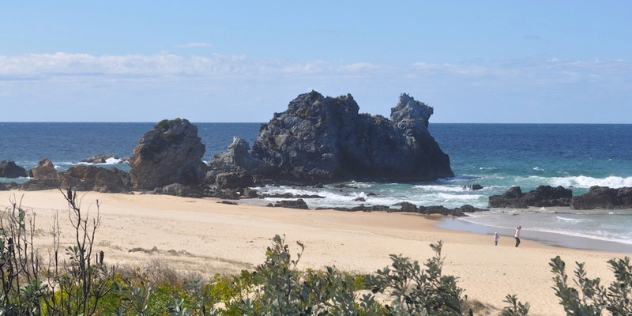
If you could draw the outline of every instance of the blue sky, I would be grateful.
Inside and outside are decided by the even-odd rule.
[[[282,112],[297,95],[315,90],[330,97],[351,93],[363,112],[388,116],[403,92],[434,107],[431,123],[632,123],[632,1],[222,1],[4,1],[0,3],[0,121],[154,122],[166,118],[184,117],[194,122],[269,122],[274,112]]]

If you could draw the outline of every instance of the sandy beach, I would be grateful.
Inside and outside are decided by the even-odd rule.
[[[104,194],[93,192],[79,192],[82,208],[93,216],[97,215],[96,200],[100,203],[101,226],[97,229],[95,248],[105,252],[105,262],[112,264],[133,264],[159,259],[183,270],[200,272],[209,275],[216,273],[234,274],[244,269],[250,269],[264,261],[266,248],[275,234],[284,235],[294,255],[300,249],[296,241],[302,242],[306,247],[298,267],[319,269],[330,265],[342,270],[366,273],[380,269],[390,264],[389,254],[401,254],[423,263],[433,254],[429,245],[439,240],[444,241],[443,254],[445,260],[444,273],[459,277],[458,283],[470,300],[474,299],[500,309],[506,304],[502,302],[506,294],[516,294],[520,300],[531,304],[531,315],[565,315],[552,289],[553,283],[549,265],[550,259],[558,255],[566,262],[570,275],[575,267],[574,261],[585,262],[590,277],[601,277],[603,282],[610,282],[613,278],[606,261],[613,258],[623,258],[626,254],[550,246],[528,240],[528,229],[524,228],[522,244],[515,249],[513,236],[503,231],[499,244],[494,246],[492,235],[449,230],[435,227],[438,219],[408,213],[346,212],[323,210],[302,210],[243,205],[223,204],[214,199],[198,199],[156,195],[126,194]],[[67,205],[60,191],[0,191],[0,209],[6,209],[12,196],[22,200],[22,206],[36,213],[37,245],[44,253],[52,246],[51,228],[54,214],[58,212],[62,231],[62,244],[71,242]]]

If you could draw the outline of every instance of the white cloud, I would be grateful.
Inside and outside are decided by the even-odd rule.
[[[103,108],[115,120],[137,121],[158,119],[172,112],[173,116],[192,117],[205,121],[263,121],[298,94],[310,91],[304,87],[317,87],[322,94],[334,96],[352,93],[365,112],[384,115],[399,93],[406,92],[425,102],[438,106],[437,117],[445,121],[490,122],[488,115],[476,119],[476,107],[458,107],[462,104],[484,105],[512,118],[496,120],[513,122],[526,121],[537,122],[542,119],[534,114],[503,110],[510,104],[514,110],[517,105],[532,102],[549,107],[562,106],[569,108],[585,103],[588,108],[597,103],[626,106],[632,91],[632,62],[624,60],[598,60],[586,61],[534,58],[442,64],[422,62],[401,66],[361,62],[343,64],[320,60],[253,59],[243,55],[201,55],[185,56],[167,52],[151,55],[106,55],[72,54],[60,52],[53,54],[0,55],[0,104],[14,104],[16,112],[0,119],[19,121],[26,117],[35,120],[66,120],[64,116],[46,116],[50,107],[69,109],[59,113],[75,112],[79,121],[103,120]],[[603,121],[616,122],[619,117],[605,109]],[[558,117],[566,116],[569,110],[564,109]]]
[[[73,76],[98,78],[102,77],[123,79],[148,77],[159,78],[186,78],[191,77],[249,79],[284,78],[319,76],[334,77],[357,76],[374,77],[405,76],[431,79],[440,77],[446,80],[483,80],[516,81],[522,84],[563,83],[585,80],[630,80],[632,76],[632,63],[624,60],[602,61],[579,61],[555,59],[524,59],[474,63],[452,64],[433,64],[421,62],[407,66],[399,67],[359,62],[347,64],[337,64],[320,60],[301,61],[277,59],[250,59],[243,55],[218,55],[185,57],[168,52],[152,55],[111,55],[95,56],[87,54],[72,54],[60,52],[53,54],[30,54],[14,56],[0,56],[0,80],[20,79],[55,80],[56,78]]]
[[[208,43],[195,42],[191,42],[181,45],[177,46],[180,48],[197,48],[204,47],[209,48],[213,47],[213,45]]]

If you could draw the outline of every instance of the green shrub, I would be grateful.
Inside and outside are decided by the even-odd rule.
[[[456,283],[457,277],[442,275],[443,258],[441,256],[442,241],[429,245],[435,252],[435,256],[427,260],[423,271],[417,261],[410,262],[409,258],[396,255],[390,255],[392,262],[392,268],[387,267],[377,271],[375,276],[369,276],[369,281],[373,286],[372,293],[390,291],[392,300],[391,306],[387,306],[390,315],[461,315],[465,298],[462,297],[463,289],[459,288]]]
[[[615,281],[612,282],[607,289],[600,285],[600,278],[591,279],[586,277],[587,274],[583,263],[576,262],[577,267],[574,272],[575,277],[573,281],[578,290],[568,285],[568,276],[565,271],[565,262],[558,256],[549,263],[554,276],[553,280],[555,284],[554,288],[556,296],[560,299],[560,303],[564,308],[565,312],[569,315],[601,315],[604,309],[608,311],[613,315],[632,315],[632,297],[631,293],[632,281],[632,268],[628,257],[621,259],[612,259],[607,262],[613,271],[615,276]]]
[[[156,124],[156,126],[161,128],[166,131],[167,130],[169,129],[169,121],[168,119],[164,119],[162,120]]]

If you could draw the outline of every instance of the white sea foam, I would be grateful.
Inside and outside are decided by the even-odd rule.
[[[498,168],[494,167],[479,167],[479,170],[495,170]]]
[[[579,223],[584,221],[585,220],[577,219],[567,218],[560,216],[556,216],[556,219],[563,221],[575,223]]]
[[[118,164],[122,163],[123,160],[119,158],[111,157],[107,159],[106,158],[105,164]]]
[[[482,195],[466,194],[459,195],[442,193],[438,193],[437,196],[438,197],[443,200],[448,201],[456,201],[454,200],[462,201],[466,201],[477,200],[481,197],[483,197]]]
[[[571,177],[551,178],[550,181],[551,185],[555,186],[574,187],[590,188],[592,186],[606,186],[611,188],[615,188],[628,187],[632,186],[632,177],[625,177],[627,178],[612,176],[604,178],[596,178],[585,176],[577,176],[575,177]]]
[[[462,186],[452,186],[432,185],[414,185],[413,188],[420,191],[427,192],[463,192],[465,191]]]

